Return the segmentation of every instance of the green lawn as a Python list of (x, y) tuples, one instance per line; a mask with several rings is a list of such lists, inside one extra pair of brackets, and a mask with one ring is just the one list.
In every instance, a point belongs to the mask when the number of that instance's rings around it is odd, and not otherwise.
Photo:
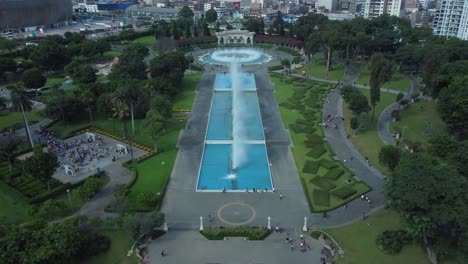
[(120, 51), (116, 51), (110, 50), (112, 51), (108, 51), (103, 54), (103, 57), (107, 59), (114, 59), (112, 58), (117, 57), (121, 56), (122, 52)]
[[(350, 140), (353, 144), (364, 157), (368, 157), (372, 164), (384, 174), (388, 173), (388, 170), (383, 166), (379, 164), (378, 159), (378, 153), (384, 144), (378, 135), (377, 126), (378, 119), (381, 113), (385, 108), (396, 100), (396, 95), (388, 93), (381, 92), (380, 97), (380, 101), (376, 107), (374, 121), (370, 120), (372, 109), (369, 113), (369, 123), (367, 131), (354, 134), (351, 130), (349, 126), (349, 121), (351, 118), (351, 112), (345, 104), (343, 107), (343, 112), (345, 120), (347, 124), (346, 128), (351, 136)], [(369, 100), (369, 90), (365, 89), (361, 89), (361, 91)]]
[(174, 100), (173, 107), (175, 109), (191, 109), (194, 99), (196, 95), (195, 89), (201, 78), (202, 74), (192, 74), (188, 75), (185, 75), (182, 81), (182, 83), (183, 89), (181, 93), (176, 96)]
[(4, 183), (5, 182), (0, 181), (0, 199), (1, 203), (0, 210), (0, 219), (4, 219), (8, 222), (15, 223), (20, 223), (28, 221), (33, 219), (27, 214), (27, 209), (29, 205), (26, 200), (26, 198), (21, 193)]
[[(347, 179), (352, 178), (352, 174), (344, 165), (337, 161), (333, 160), (331, 151), (327, 143), (322, 143), (320, 139), (324, 136), (322, 128), (318, 124), (321, 119), (321, 112), (317, 110), (322, 107), (324, 93), (330, 88), (329, 84), (310, 81), (300, 82), (295, 81), (291, 78), (287, 78), (287, 83), (284, 85), (282, 77), (272, 73), (271, 77), (275, 87), (275, 94), (284, 126), (289, 129), (290, 136), (294, 145), (292, 150), (299, 173), (305, 188), (304, 190), (309, 200), (311, 210), (315, 212), (329, 211), (356, 198), (361, 194), (369, 191), (370, 187), (363, 182), (355, 182), (351, 184), (346, 183)], [(294, 109), (287, 105), (294, 97), (298, 89), (306, 89), (305, 95), (298, 95), (297, 98), (304, 98), (304, 102), (299, 99), (294, 105), (301, 104), (307, 102), (317, 105), (314, 107), (307, 107), (305, 111), (316, 111), (311, 115), (305, 115), (302, 110)], [(330, 180), (323, 177), (330, 171), (321, 165), (320, 161), (326, 161), (332, 164), (342, 172), (341, 176)], [(295, 125), (297, 120), (303, 120), (307, 117), (308, 127), (313, 127), (317, 130), (312, 133), (296, 132), (290, 127)], [(338, 189), (345, 186), (352, 188), (356, 193), (344, 199), (339, 198), (331, 194)], [(323, 188), (326, 204), (318, 204), (313, 192), (320, 192)], [(306, 164), (311, 162), (318, 163), (316, 172), (308, 172), (302, 171)], [(318, 148), (325, 148), (324, 153), (318, 157), (312, 157), (308, 155), (310, 151)], [(306, 139), (311, 136), (320, 140), (313, 147), (307, 147), (305, 144)]]
[[(383, 88), (387, 88), (390, 89), (404, 92), (408, 92), (410, 90), (411, 86), (411, 81), (403, 76), (402, 74), (398, 72), (394, 72), (391, 78), (388, 82), (383, 85)], [(357, 84), (362, 85), (369, 85), (370, 71), (368, 68), (367, 64), (359, 64), (360, 75), (359, 76), (356, 82)]]
[(64, 76), (51, 76), (47, 78), (47, 82), (46, 82), (45, 86), (49, 86), (60, 85), (60, 87), (65, 80), (66, 80)]
[(422, 142), (423, 147), (427, 146), (428, 139), (434, 134), (446, 131), (446, 126), (437, 110), (437, 103), (433, 101), (420, 100), (420, 101), (408, 105), (407, 108), (400, 112), (400, 121), (397, 121), (390, 124), (390, 131), (393, 131), (395, 127), (397, 127), (404, 131), (403, 140), (413, 142)]
[(158, 198), (162, 199), (164, 190), (169, 178), (171, 175), (177, 154), (177, 150), (173, 150), (165, 152), (156, 155), (140, 163), (135, 166), (138, 171), (138, 177), (136, 183), (132, 187), (128, 196), (129, 208), (142, 208), (138, 200), (140, 194), (144, 192), (152, 192), (159, 195)]
[(148, 36), (142, 37), (136, 39), (131, 42), (135, 43), (139, 43), (144, 45), (148, 47), (150, 47), (154, 45), (156, 41), (155, 37), (152, 35)]
[[(326, 79), (326, 61), (323, 59), (317, 59), (316, 58), (315, 63), (308, 63), (303, 66), (304, 67), (297, 70), (301, 72), (304, 71), (312, 76), (317, 78)], [(332, 63), (332, 68), (329, 72), (329, 80), (344, 80), (345, 78), (345, 70), (343, 65), (336, 63)]]
[(76, 263), (89, 264), (133, 264), (138, 263), (138, 259), (135, 254), (127, 258), (127, 254), (131, 247), (133, 243), (132, 239), (126, 231), (122, 230), (101, 230), (96, 233), (107, 236), (111, 241), (111, 246), (109, 250), (104, 253), (87, 259), (81, 260)]
[[(8, 110), (0, 110), (0, 131), (1, 131), (6, 128), (9, 128), (15, 125), (16, 129), (24, 127), (23, 117), (21, 112), (12, 112)], [(40, 115), (40, 111), (36, 110), (32, 110), (31, 112), (27, 112), (26, 114), (29, 125), (36, 123), (46, 118)]]
[(344, 253), (344, 258), (338, 257), (337, 263), (342, 264), (388, 264), (401, 263), (424, 264), (429, 263), (422, 248), (415, 244), (406, 245), (400, 253), (396, 255), (388, 255), (379, 250), (375, 244), (375, 240), (379, 234), (386, 230), (392, 230), (405, 229), (405, 225), (397, 212), (387, 209), (383, 209), (371, 215), (364, 221), (360, 220), (350, 225), (340, 228), (325, 230), (328, 233), (343, 247)]

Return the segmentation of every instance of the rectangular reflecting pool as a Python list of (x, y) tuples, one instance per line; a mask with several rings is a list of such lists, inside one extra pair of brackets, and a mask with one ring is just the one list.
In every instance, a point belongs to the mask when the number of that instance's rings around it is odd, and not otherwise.
[(197, 185), (197, 191), (221, 191), (225, 189), (228, 191), (244, 191), (248, 188), (250, 191), (254, 188), (264, 190), (272, 190), (272, 183), (259, 104), (256, 89), (255, 79), (253, 73), (242, 73), (240, 83), (242, 92), (240, 95), (244, 109), (242, 117), (245, 121), (246, 126), (242, 128), (244, 138), (241, 145), (243, 146), (243, 163), (235, 170), (236, 178), (228, 177), (231, 172), (232, 152), (233, 144), (232, 129), (232, 108), (233, 96), (231, 88), (231, 75), (222, 73), (216, 75), (214, 91), (205, 140), (204, 148)]

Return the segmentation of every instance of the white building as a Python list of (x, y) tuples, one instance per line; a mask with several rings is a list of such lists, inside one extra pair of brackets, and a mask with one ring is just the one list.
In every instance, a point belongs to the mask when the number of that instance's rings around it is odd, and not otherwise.
[(79, 12), (97, 13), (99, 12), (98, 7), (96, 4), (89, 4), (83, 3), (79, 3), (73, 6), (74, 11), (75, 10), (79, 10)]
[(330, 11), (333, 11), (337, 10), (337, 0), (318, 0), (318, 4), (315, 6), (319, 8), (322, 7)]
[(456, 37), (464, 40), (468, 40), (468, 1), (464, 0), (443, 0), (438, 7), (434, 18), (433, 25), (434, 34), (450, 37)]
[(402, 0), (366, 0), (364, 8), (364, 17), (367, 18), (374, 18), (379, 16), (383, 14), (387, 14), (399, 17), (401, 12), (402, 6)]
[(217, 17), (220, 18), (227, 15), (228, 13), (228, 9), (225, 7), (216, 7), (214, 8), (217, 13)]
[(204, 10), (205, 12), (211, 9), (212, 8), (212, 4), (210, 3), (204, 3)]

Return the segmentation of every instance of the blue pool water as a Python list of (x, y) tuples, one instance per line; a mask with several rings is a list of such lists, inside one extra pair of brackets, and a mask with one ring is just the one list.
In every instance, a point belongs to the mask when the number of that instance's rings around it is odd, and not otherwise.
[(227, 89), (220, 91), (215, 91), (213, 96), (211, 109), (206, 136), (205, 147), (198, 181), (197, 190), (208, 190), (221, 191), (224, 187), (227, 190), (241, 190), (257, 188), (271, 190), (272, 185), (265, 143), (264, 133), (258, 99), (255, 86), (255, 79), (253, 74), (247, 73), (241, 73), (241, 84), (244, 91), (241, 94), (243, 106), (245, 109), (243, 117), (247, 126), (244, 127), (245, 143), (245, 162), (236, 170), (237, 180), (228, 179), (227, 176), (230, 172), (230, 167), (232, 156), (232, 102), (231, 79), (230, 74), (216, 74), (215, 89)]
[[(214, 86), (215, 89), (231, 89), (232, 83), (230, 74), (217, 73)], [(244, 90), (255, 90), (256, 88), (255, 78), (253, 73), (243, 73), (241, 76), (241, 89)]]
[[(202, 61), (211, 64), (226, 65), (231, 63), (229, 62), (219, 61), (211, 57), (212, 53), (209, 53), (204, 55), (199, 59)], [(261, 64), (266, 62), (270, 60), (271, 58), (265, 54), (262, 53), (258, 59), (249, 61), (242, 64), (250, 65), (257, 64)]]
[(225, 187), (227, 191), (235, 189), (244, 191), (248, 187), (250, 191), (254, 188), (271, 190), (272, 189), (265, 145), (263, 144), (247, 144), (247, 162), (237, 170), (237, 182), (227, 178), (229, 173), (230, 155), (232, 147), (228, 144), (206, 144), (204, 154), (204, 158), (202, 164), (198, 186), (198, 190), (221, 190)]

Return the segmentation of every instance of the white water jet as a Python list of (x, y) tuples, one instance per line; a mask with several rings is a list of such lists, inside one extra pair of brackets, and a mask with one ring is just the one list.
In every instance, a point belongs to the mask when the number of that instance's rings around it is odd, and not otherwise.
[[(231, 86), (232, 92), (232, 141), (233, 139), (232, 149), (230, 174), (227, 176), (232, 175), (236, 176), (236, 170), (246, 162), (246, 146), (243, 141), (247, 140), (246, 127), (250, 124), (246, 124), (246, 118), (248, 109), (245, 104), (244, 93), (242, 90), (242, 78), (240, 64), (251, 62), (261, 58), (261, 53), (251, 49), (225, 49), (223, 50), (212, 52), (211, 58), (214, 60), (225, 63), (230, 63)], [(231, 179), (236, 179), (236, 177)]]
[(225, 178), (225, 179), (232, 180), (236, 179), (237, 177), (237, 175), (232, 173), (228, 174)]

